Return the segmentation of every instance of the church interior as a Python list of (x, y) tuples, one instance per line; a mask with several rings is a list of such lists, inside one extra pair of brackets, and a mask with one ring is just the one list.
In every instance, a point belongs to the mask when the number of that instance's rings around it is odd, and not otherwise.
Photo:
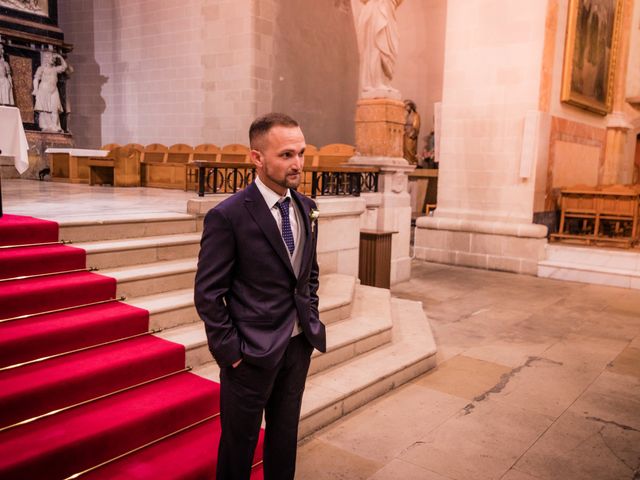
[[(314, 351), (302, 403), (296, 475), (300, 480), (490, 480), (640, 479), (640, 1), (627, 0), (0, 0), (0, 453), (0, 479), (214, 479), (220, 431), (220, 374), (194, 303), (194, 282), (205, 214), (257, 179), (247, 133), (254, 117), (280, 111), (298, 120), (307, 142), (298, 192), (313, 198), (318, 208), (319, 314), (327, 329), (327, 352)], [(261, 432), (250, 479), (264, 479)]]

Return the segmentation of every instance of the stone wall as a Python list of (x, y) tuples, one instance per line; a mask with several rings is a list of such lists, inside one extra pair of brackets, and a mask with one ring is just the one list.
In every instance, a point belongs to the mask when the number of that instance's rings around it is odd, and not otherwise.
[(170, 0), (166, 1), (68, 0), (59, 4), (61, 25), (74, 49), (68, 58), (75, 71), (69, 85), (72, 108), (70, 126), (78, 147), (95, 147), (108, 143), (215, 143), (219, 145), (247, 142), (248, 127), (254, 117), (274, 109), (289, 112), (301, 120), (310, 141), (319, 145), (338, 142), (353, 143), (353, 112), (355, 107), (357, 74), (357, 51), (350, 7), (343, 2), (252, 0)]
[(95, 147), (108, 143), (148, 143), (159, 142), (169, 144), (180, 142), (197, 143), (202, 139), (203, 115), (202, 85), (204, 73), (202, 58), (203, 9), (201, 0), (170, 1), (166, 2), (99, 0), (70, 0), (59, 3), (60, 25), (75, 48), (68, 58), (75, 71), (68, 85), (72, 108), (70, 127), (78, 147)]
[(314, 0), (279, 0), (274, 33), (273, 110), (285, 111), (298, 120), (303, 128), (307, 142), (319, 146), (331, 143), (354, 144), (354, 120), (358, 83), (358, 53), (352, 11), (348, 3), (318, 1)]

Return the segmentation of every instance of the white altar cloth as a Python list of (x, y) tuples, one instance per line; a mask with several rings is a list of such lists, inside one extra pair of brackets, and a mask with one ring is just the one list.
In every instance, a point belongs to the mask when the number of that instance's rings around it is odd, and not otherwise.
[(29, 167), (28, 154), (28, 144), (23, 126), (19, 109), (15, 107), (0, 106), (0, 149), (3, 155), (14, 157), (14, 163), (15, 167), (20, 174), (24, 173)]

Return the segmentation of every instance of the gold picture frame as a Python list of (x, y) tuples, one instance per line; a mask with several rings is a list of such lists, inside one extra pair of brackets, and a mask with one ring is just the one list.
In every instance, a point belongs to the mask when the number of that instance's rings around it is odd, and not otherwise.
[(623, 0), (570, 0), (569, 6), (565, 44), (561, 101), (602, 115), (610, 113), (612, 109), (616, 62), (622, 19)]

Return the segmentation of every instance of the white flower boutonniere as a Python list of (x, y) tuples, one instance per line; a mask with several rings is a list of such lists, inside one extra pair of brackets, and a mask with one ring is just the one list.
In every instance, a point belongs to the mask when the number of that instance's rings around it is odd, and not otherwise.
[(311, 232), (314, 233), (320, 213), (317, 209), (312, 209), (309, 214), (309, 216), (311, 224)]

